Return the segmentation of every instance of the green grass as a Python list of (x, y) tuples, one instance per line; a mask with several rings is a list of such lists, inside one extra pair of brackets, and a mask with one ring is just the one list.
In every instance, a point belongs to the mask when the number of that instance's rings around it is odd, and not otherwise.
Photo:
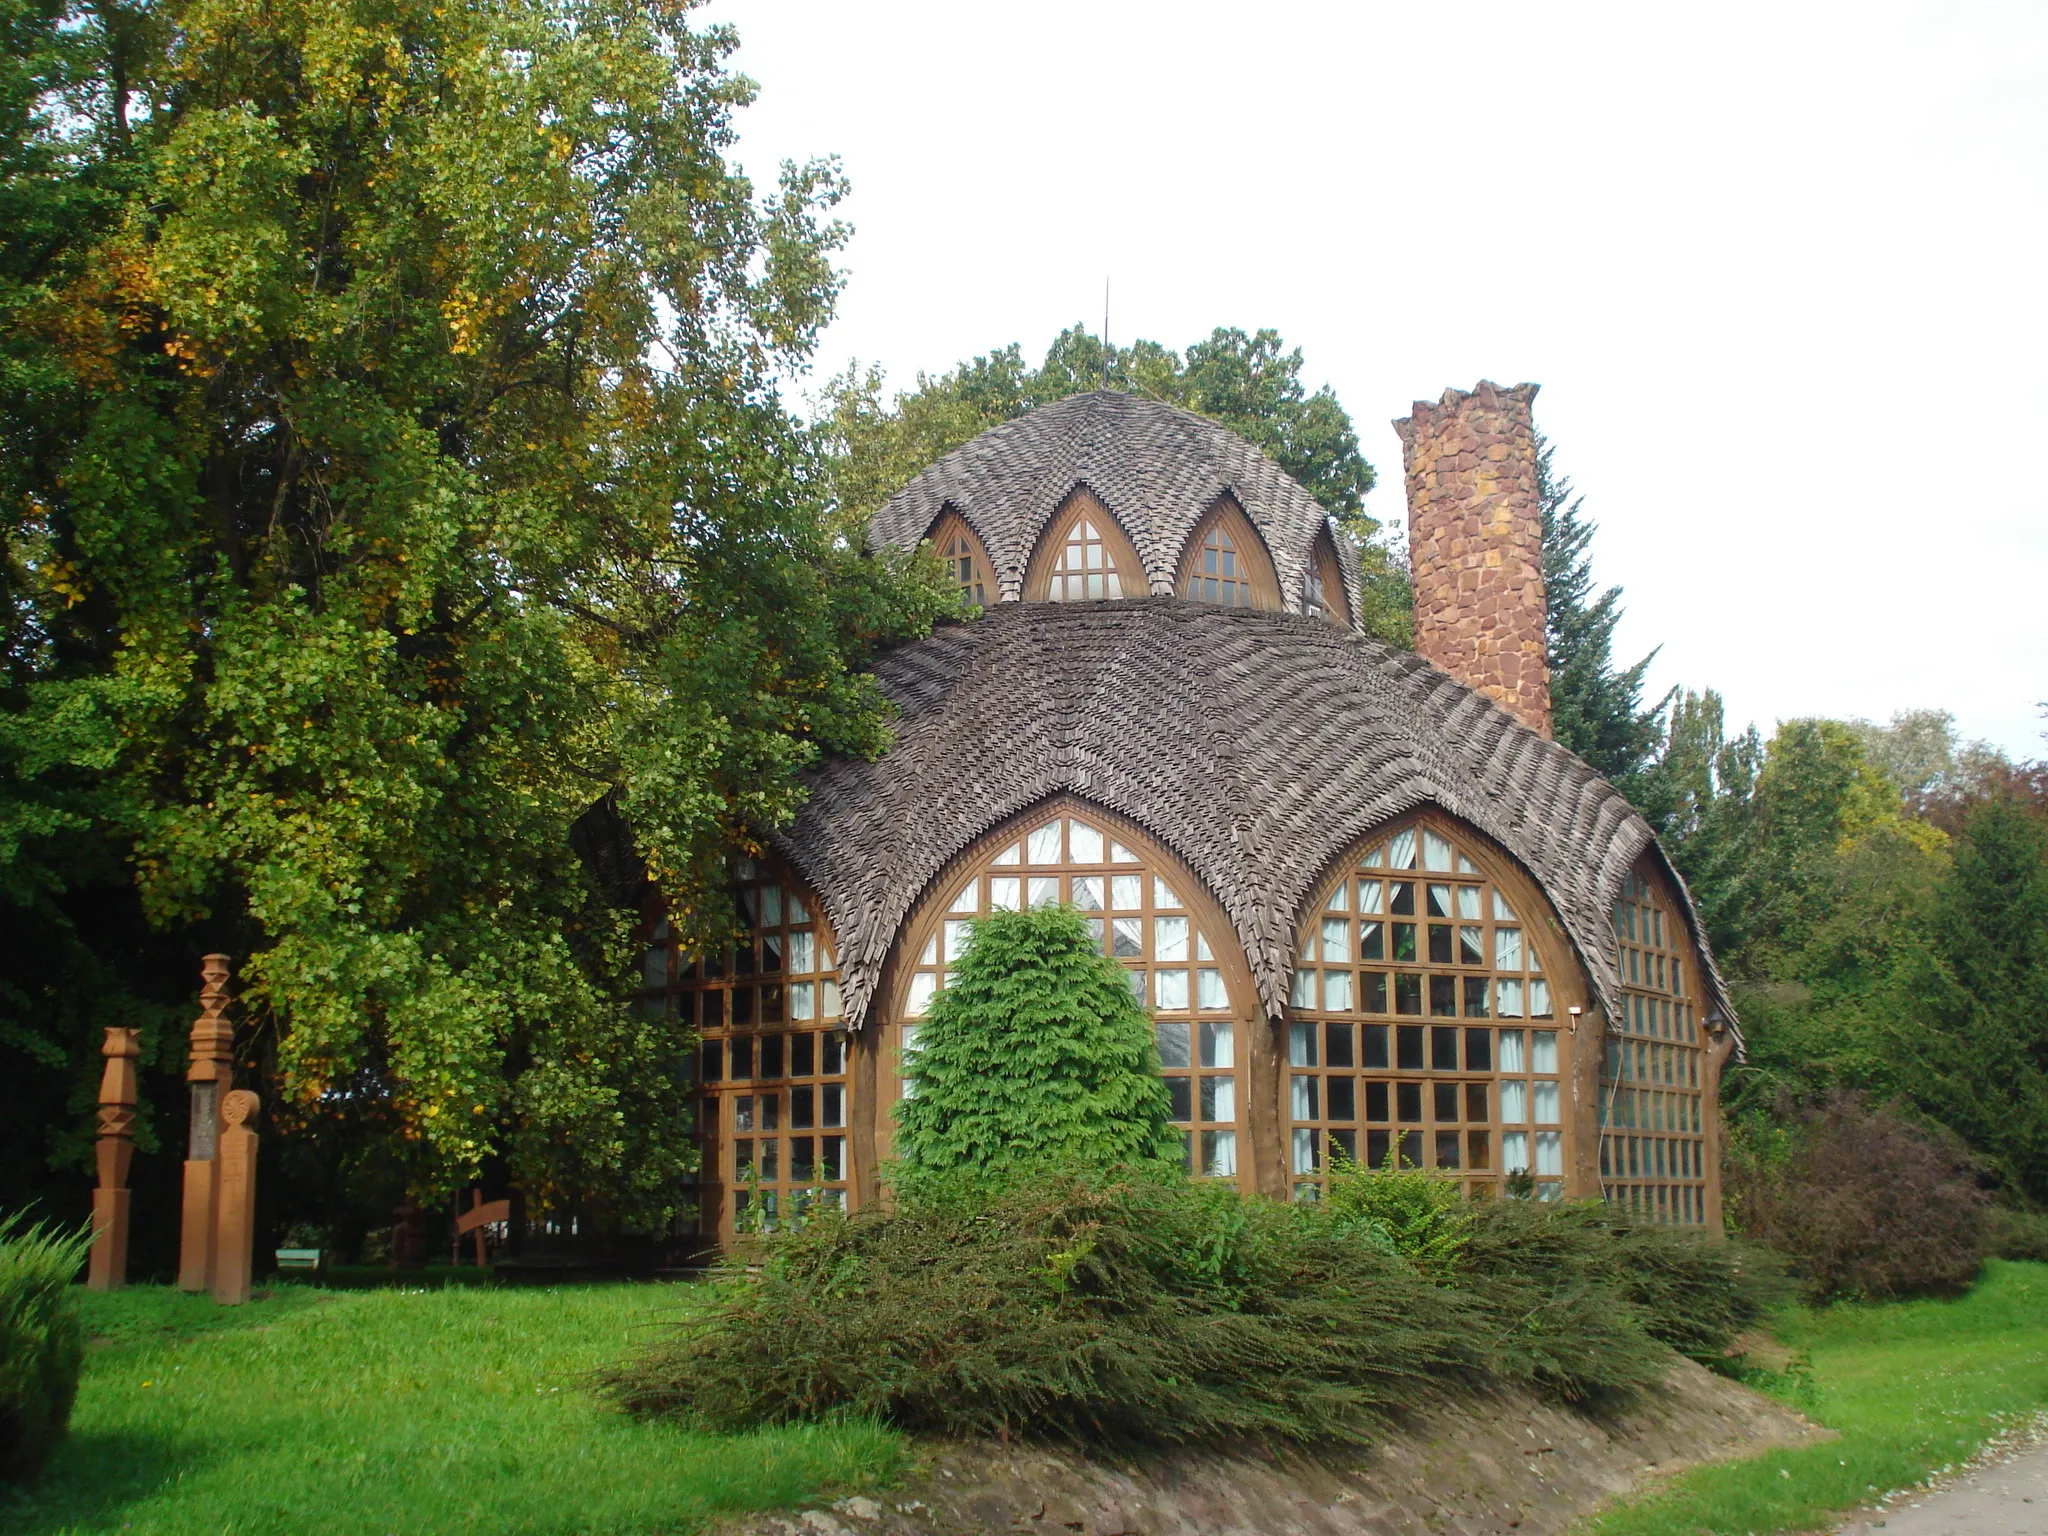
[(285, 1286), (238, 1310), (151, 1286), (85, 1298), (94, 1347), (69, 1436), (42, 1481), (24, 1492), (0, 1493), (0, 1529), (13, 1536), (117, 1531), (138, 1536), (302, 1536), (431, 1536), (435, 1533), (664, 1533), (693, 1531), (718, 1512), (776, 1507), (832, 1489), (871, 1485), (894, 1475), (903, 1453), (899, 1436), (862, 1423), (717, 1437), (631, 1423), (580, 1389), (581, 1373), (617, 1358), (649, 1320), (692, 1300), (689, 1288), (610, 1285), (548, 1289), (330, 1292)]
[(1983, 1281), (1961, 1299), (1881, 1305), (1849, 1305), (1790, 1313), (1777, 1331), (1788, 1346), (1810, 1359), (1811, 1379), (1781, 1378), (1775, 1388), (1804, 1413), (1840, 1433), (1837, 1440), (1696, 1469), (1642, 1500), (1611, 1510), (1577, 1528), (1587, 1536), (1755, 1536), (1825, 1527), (1831, 1513), (1849, 1510), (1966, 1458), (1979, 1443), (2005, 1425), (2048, 1407), (2048, 1264), (1989, 1262)]

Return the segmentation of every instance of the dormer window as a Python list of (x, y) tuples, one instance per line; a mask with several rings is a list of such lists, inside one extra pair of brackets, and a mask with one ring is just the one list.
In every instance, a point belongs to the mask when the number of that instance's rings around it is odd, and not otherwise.
[(957, 587), (963, 604), (986, 608), (997, 593), (987, 555), (980, 540), (957, 513), (948, 511), (933, 527), (929, 536), (945, 564), (949, 577)]
[(1069, 528), (1052, 572), (1048, 597), (1054, 601), (1076, 601), (1123, 597), (1122, 585), (1106, 539), (1091, 516), (1083, 514)]
[(1309, 569), (1304, 581), (1303, 610), (1310, 617), (1319, 618), (1342, 628), (1350, 628), (1351, 621), (1342, 570), (1327, 526), (1318, 536), (1311, 554)]
[(1252, 607), (1252, 593), (1248, 570), (1228, 530), (1219, 519), (1209, 527), (1199, 548), (1195, 568), (1187, 578), (1183, 594), (1189, 599), (1235, 607)]

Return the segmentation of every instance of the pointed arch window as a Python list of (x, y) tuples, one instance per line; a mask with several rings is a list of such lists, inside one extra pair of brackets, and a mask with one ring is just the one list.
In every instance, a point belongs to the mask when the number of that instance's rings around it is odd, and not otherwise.
[(930, 536), (947, 568), (948, 575), (958, 589), (963, 603), (986, 608), (997, 591), (985, 550), (980, 540), (957, 513), (949, 511), (935, 525)]
[(1344, 628), (1350, 627), (1350, 618), (1342, 572), (1329, 532), (1326, 528), (1315, 543), (1304, 585), (1304, 611), (1308, 616), (1323, 619)]
[(1291, 987), (1287, 1077), (1290, 1167), (1298, 1197), (1315, 1197), (1334, 1156), (1380, 1167), (1391, 1155), (1407, 1166), (1454, 1170), (1475, 1197), (1497, 1193), (1505, 1176), (1526, 1176), (1540, 1199), (1562, 1198), (1566, 1163), (1565, 1111), (1570, 1036), (1560, 1028), (1534, 911), (1481, 865), (1455, 826), (1424, 816), (1398, 826), (1344, 863), (1342, 877), (1301, 930)]
[(1613, 917), (1622, 987), (1623, 1018), (1618, 1030), (1611, 1025), (1602, 1058), (1599, 1105), (1601, 1182), (1608, 1201), (1648, 1220), (1696, 1226), (1706, 1222), (1705, 1098), (1710, 1070), (1696, 1004), (1685, 928), (1665, 892), (1638, 871), (1627, 877)]
[(1108, 540), (1092, 514), (1084, 512), (1069, 525), (1052, 571), (1048, 595), (1052, 601), (1076, 601), (1123, 597), (1121, 578)]
[(1188, 599), (1236, 607), (1252, 607), (1252, 590), (1249, 567), (1242, 557), (1228, 527), (1219, 519), (1209, 525), (1195, 553), (1194, 566), (1186, 578), (1184, 594)]
[(1206, 1176), (1247, 1180), (1252, 1172), (1246, 1127), (1251, 1053), (1257, 1044), (1251, 988), (1226, 918), (1197, 899), (1185, 875), (1164, 857), (1105, 819), (1078, 808), (1042, 812), (990, 846), (971, 868), (957, 875), (909, 938), (895, 1012), (898, 1063), (915, 1055), (920, 1024), (970, 940), (974, 920), (993, 913), (1067, 904), (1081, 914), (1105, 953), (1123, 967), (1134, 997), (1153, 1014), (1161, 1065), (1188, 1166)]

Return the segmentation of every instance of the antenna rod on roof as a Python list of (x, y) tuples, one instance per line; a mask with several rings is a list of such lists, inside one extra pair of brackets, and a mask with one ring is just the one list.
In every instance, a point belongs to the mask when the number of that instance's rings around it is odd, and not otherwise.
[(1101, 389), (1107, 390), (1109, 369), (1109, 327), (1110, 277), (1106, 273), (1102, 338)]

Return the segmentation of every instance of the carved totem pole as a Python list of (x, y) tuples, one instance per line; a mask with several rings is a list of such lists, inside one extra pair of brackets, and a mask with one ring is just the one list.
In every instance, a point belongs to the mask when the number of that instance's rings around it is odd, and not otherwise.
[(107, 1027), (102, 1050), (106, 1061), (100, 1089), (96, 1149), (98, 1184), (94, 1194), (88, 1287), (101, 1292), (125, 1285), (130, 1225), (130, 1191), (126, 1184), (133, 1153), (132, 1131), (137, 1097), (136, 1059), (139, 1055), (139, 1029)]
[(231, 1090), (220, 1096), (221, 1128), (215, 1157), (218, 1173), (214, 1183), (215, 1248), (212, 1270), (212, 1295), (222, 1305), (240, 1305), (249, 1301), (256, 1206), (257, 1135), (248, 1124), (260, 1107), (259, 1096), (246, 1090)]
[(216, 1212), (219, 1178), (218, 1147), (222, 1098), (232, 1086), (232, 1025), (227, 1018), (228, 956), (213, 953), (202, 958), (201, 1014), (191, 1030), (188, 1081), (191, 1086), (191, 1111), (187, 1158), (185, 1162), (178, 1286), (195, 1293), (213, 1288), (217, 1225)]

